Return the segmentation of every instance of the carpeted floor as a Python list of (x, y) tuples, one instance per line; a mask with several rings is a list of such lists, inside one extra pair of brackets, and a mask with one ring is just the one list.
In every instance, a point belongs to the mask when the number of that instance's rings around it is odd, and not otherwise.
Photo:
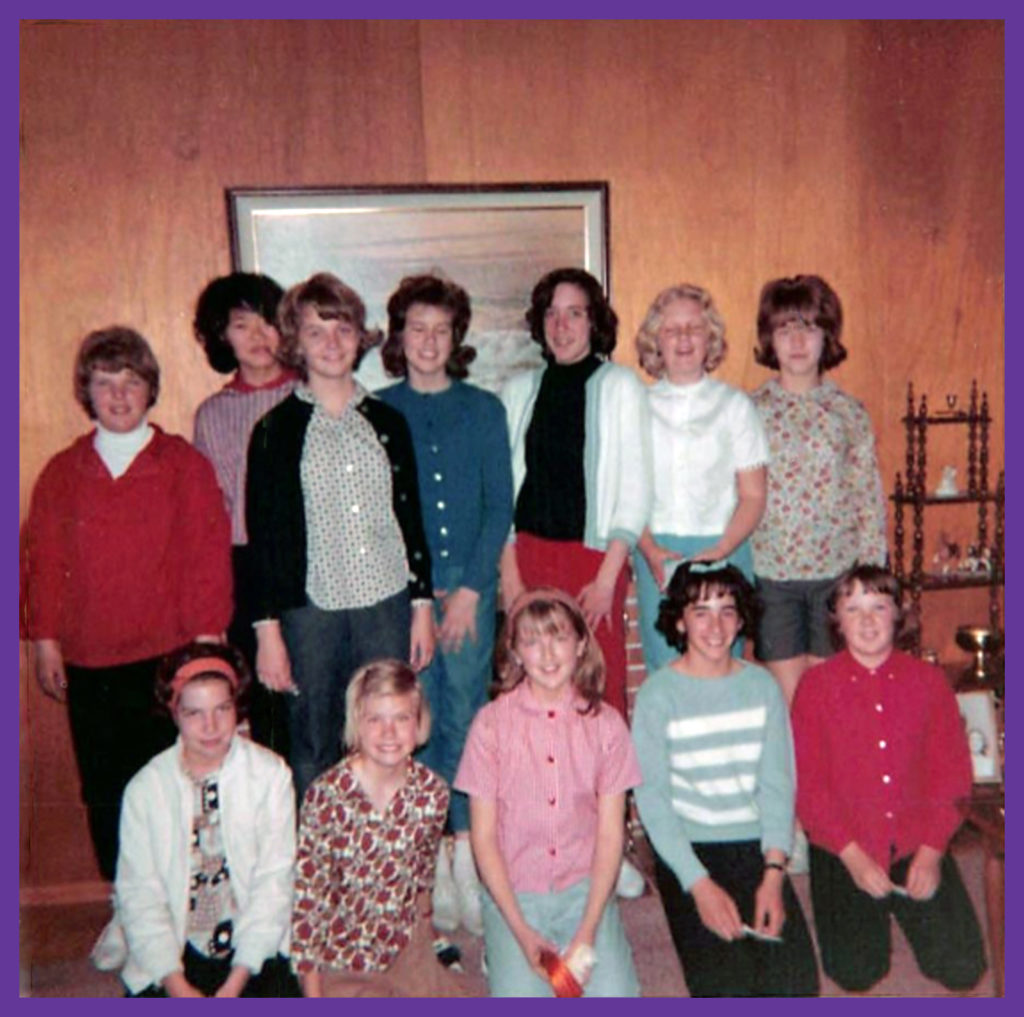
[[(123, 993), (117, 976), (96, 971), (87, 958), (92, 945), (109, 916), (107, 903), (103, 902), (66, 906), (48, 905), (21, 909), (21, 995), (40, 997), (116, 997)], [(644, 996), (676, 997), (687, 995), (685, 982), (671, 943), (657, 895), (650, 890), (640, 899), (620, 902)], [(938, 997), (951, 995), (944, 988), (921, 975), (899, 930), (894, 926), (892, 967), (889, 974), (868, 996)], [(985, 913), (982, 886), (982, 849), (972, 840), (962, 837), (954, 850), (983, 926)], [(451, 937), (462, 948), (467, 986), (478, 995), (486, 995), (486, 982), (480, 971), (481, 942), (461, 931)], [(810, 921), (811, 915), (806, 875), (792, 880)], [(992, 995), (992, 977), (989, 971), (969, 995), (984, 996)], [(826, 978), (822, 979), (822, 996), (846, 995)]]

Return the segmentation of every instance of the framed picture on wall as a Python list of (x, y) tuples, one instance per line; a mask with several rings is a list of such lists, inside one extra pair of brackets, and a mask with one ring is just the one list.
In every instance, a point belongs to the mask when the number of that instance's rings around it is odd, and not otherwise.
[[(470, 369), (471, 381), (494, 391), (511, 375), (541, 362), (540, 348), (530, 340), (524, 317), (534, 283), (549, 270), (567, 266), (585, 268), (609, 290), (608, 184), (603, 181), (553, 184), (439, 185), (402, 187), (236, 188), (226, 191), (234, 269), (268, 274), (286, 288), (319, 271), (331, 271), (360, 294), (367, 306), (368, 325), (387, 330), (386, 301), (405, 275), (434, 271), (443, 274), (469, 291), (473, 313), (467, 342), (479, 351)], [(394, 380), (385, 377), (375, 350), (361, 364), (358, 376), (371, 389)]]
[(1001, 783), (1002, 779), (1000, 760), (999, 732), (994, 694), (991, 690), (973, 690), (957, 694), (958, 707), (964, 720), (973, 769), (974, 783)]

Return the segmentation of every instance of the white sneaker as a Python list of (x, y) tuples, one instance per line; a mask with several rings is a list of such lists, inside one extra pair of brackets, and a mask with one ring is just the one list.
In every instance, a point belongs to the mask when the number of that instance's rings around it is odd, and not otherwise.
[(809, 849), (807, 837), (803, 830), (798, 828), (795, 834), (793, 850), (787, 862), (787, 874), (792, 875), (803, 875), (809, 873)]
[(480, 885), (470, 844), (469, 838), (456, 836), (454, 840), (452, 871), (456, 892), (459, 917), (464, 928), (474, 936), (483, 936), (483, 928), (480, 897)]
[(102, 931), (90, 953), (90, 958), (95, 967), (101, 971), (116, 971), (121, 969), (127, 960), (128, 949), (124, 931), (116, 914)]
[(624, 857), (621, 863), (616, 883), (616, 892), (619, 897), (633, 899), (641, 897), (644, 893), (646, 886), (646, 881), (637, 868)]
[(456, 887), (452, 877), (452, 870), (446, 841), (442, 838), (438, 854), (432, 898), (432, 923), (438, 931), (453, 932), (459, 927), (459, 903)]

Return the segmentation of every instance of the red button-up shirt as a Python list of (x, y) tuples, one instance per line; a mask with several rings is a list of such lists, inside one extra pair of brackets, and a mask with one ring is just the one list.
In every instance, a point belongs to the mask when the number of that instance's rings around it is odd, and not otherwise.
[(836, 855), (853, 840), (886, 869), (892, 860), (912, 854), (922, 843), (943, 851), (961, 821), (955, 802), (970, 793), (971, 767), (965, 732), (954, 695), (942, 671), (896, 650), (873, 671), (858, 663), (846, 650), (804, 673), (793, 704), (792, 721), (797, 763), (797, 813), (811, 841)]

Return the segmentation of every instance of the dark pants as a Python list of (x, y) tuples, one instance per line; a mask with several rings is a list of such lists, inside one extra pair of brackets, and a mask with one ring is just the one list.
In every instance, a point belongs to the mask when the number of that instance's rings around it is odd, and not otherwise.
[[(291, 973), (287, 959), (280, 954), (265, 961), (261, 970), (250, 977), (241, 993), (241, 998), (270, 998), (301, 997), (301, 992), (297, 978)], [(206, 996), (213, 996), (228, 978), (232, 965), (231, 956), (218, 959), (206, 957), (194, 949), (191, 944), (187, 944), (183, 958), (185, 979)], [(161, 986), (151, 985), (137, 994), (126, 992), (126, 997), (139, 998), (164, 998), (169, 994)]]
[(155, 677), (160, 657), (106, 668), (85, 668), (70, 664), (66, 665), (69, 716), (73, 745), (81, 779), (82, 797), (87, 807), (90, 832), (101, 873), (106, 880), (114, 879), (118, 852), (118, 834), (122, 795), (130, 778), (156, 754), (174, 743), (177, 733), (173, 720), (157, 711), (154, 690)]
[[(922, 973), (954, 991), (968, 990), (977, 983), (986, 967), (981, 930), (955, 861), (948, 853), (942, 859), (940, 884), (933, 898), (919, 902), (894, 894), (879, 901), (857, 887), (840, 858), (812, 844), (810, 848), (810, 874), (812, 901), (823, 970), (843, 989), (853, 992), (868, 990), (889, 972), (891, 956), (890, 913), (896, 919), (908, 941)], [(905, 886), (910, 856), (892, 863), (889, 874), (892, 883)]]
[(294, 680), (300, 695), (289, 697), (290, 760), (299, 803), (314, 779), (340, 759), (345, 715), (345, 695), (352, 672), (368, 662), (387, 657), (408, 660), (410, 648), (411, 605), (407, 590), (370, 607), (350, 610), (325, 611), (311, 604), (283, 612), (281, 622)]
[(228, 642), (243, 653), (254, 679), (251, 685), (248, 712), (252, 739), (287, 758), (289, 753), (287, 695), (267, 689), (256, 678), (256, 636), (253, 628), (254, 612), (252, 605), (252, 592), (255, 587), (252, 575), (251, 555), (247, 545), (234, 545), (232, 551), (235, 610), (227, 631)]
[[(764, 997), (816, 996), (819, 991), (817, 965), (807, 924), (788, 877), (783, 880), (783, 900), (786, 918), (781, 934), (783, 942), (776, 944), (747, 937), (732, 941), (722, 940), (702, 923), (692, 894), (684, 891), (671, 869), (655, 855), (655, 876), (672, 937), (691, 997)], [(696, 843), (692, 847), (714, 882), (732, 897), (745, 924), (754, 925), (754, 896), (763, 876), (763, 855), (759, 841), (725, 843)]]

